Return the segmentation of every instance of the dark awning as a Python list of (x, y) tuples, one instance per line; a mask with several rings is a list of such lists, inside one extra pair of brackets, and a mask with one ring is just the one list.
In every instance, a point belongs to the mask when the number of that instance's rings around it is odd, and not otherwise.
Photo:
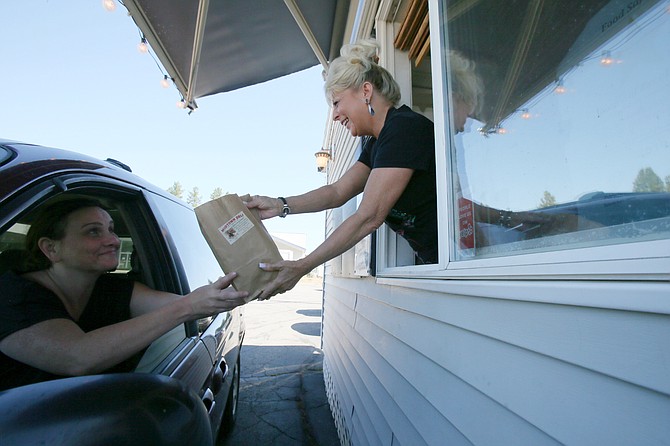
[(188, 106), (195, 108), (196, 98), (237, 89), (266, 81), (308, 68), (320, 63), (326, 67), (329, 60), (336, 56), (341, 46), (350, 0), (125, 0), (124, 4), (179, 90)]

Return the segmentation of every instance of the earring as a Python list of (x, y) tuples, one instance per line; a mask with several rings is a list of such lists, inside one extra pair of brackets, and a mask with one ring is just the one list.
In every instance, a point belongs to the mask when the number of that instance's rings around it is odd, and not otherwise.
[(372, 116), (376, 115), (375, 114), (375, 112), (371, 105), (370, 100), (366, 98), (365, 101), (368, 108), (369, 114)]

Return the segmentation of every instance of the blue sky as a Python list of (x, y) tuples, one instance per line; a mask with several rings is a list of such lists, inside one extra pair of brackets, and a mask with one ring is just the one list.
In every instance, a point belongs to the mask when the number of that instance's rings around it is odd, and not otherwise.
[[(321, 147), (328, 110), (319, 66), (269, 82), (197, 100), (199, 108), (190, 115), (175, 106), (180, 97), (175, 87), (165, 89), (160, 86), (162, 72), (150, 55), (138, 53), (139, 33), (134, 23), (120, 4), (114, 12), (106, 12), (98, 0), (26, 0), (19, 2), (0, 2), (0, 17), (4, 18), (0, 32), (0, 59), (2, 63), (3, 106), (0, 110), (0, 137), (80, 152), (100, 158), (115, 158), (131, 166), (133, 172), (166, 189), (178, 180), (187, 191), (196, 186), (205, 200), (215, 187), (221, 187), (224, 192), (290, 196), (324, 185), (326, 176), (317, 172), (314, 154)], [(312, 250), (323, 240), (324, 214), (320, 213), (265, 221), (269, 231), (307, 233), (307, 249)]]

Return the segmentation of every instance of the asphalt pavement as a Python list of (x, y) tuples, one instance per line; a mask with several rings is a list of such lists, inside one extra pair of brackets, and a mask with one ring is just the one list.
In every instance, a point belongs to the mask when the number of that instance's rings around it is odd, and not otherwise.
[(236, 425), (233, 430), (218, 446), (340, 446), (332, 415), (328, 405), (323, 377), (323, 353), (320, 348), (322, 289), (322, 280), (315, 278), (303, 278), (294, 289), (263, 302), (251, 302), (244, 307), (244, 316), (246, 323), (246, 334), (241, 355), (241, 381)]

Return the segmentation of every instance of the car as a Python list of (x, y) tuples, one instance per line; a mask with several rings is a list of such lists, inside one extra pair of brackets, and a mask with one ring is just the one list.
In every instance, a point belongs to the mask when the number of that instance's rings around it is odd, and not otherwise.
[[(25, 444), (74, 445), (131, 444), (208, 445), (233, 427), (236, 417), (240, 375), (240, 355), (245, 332), (242, 310), (238, 307), (232, 311), (185, 323), (162, 336), (146, 348), (134, 372), (65, 378), (15, 388), (0, 392), (0, 430), (3, 444), (21, 445)], [(224, 274), (201, 232), (193, 209), (179, 199), (132, 173), (128, 166), (112, 159), (101, 160), (79, 153), (0, 139), (0, 274), (14, 266), (22, 254), (24, 239), (36, 212), (48, 203), (69, 196), (94, 197), (103, 203), (115, 221), (115, 231), (121, 240), (119, 264), (114, 274), (125, 274), (153, 288), (179, 294), (185, 294), (198, 287), (212, 282)]]

